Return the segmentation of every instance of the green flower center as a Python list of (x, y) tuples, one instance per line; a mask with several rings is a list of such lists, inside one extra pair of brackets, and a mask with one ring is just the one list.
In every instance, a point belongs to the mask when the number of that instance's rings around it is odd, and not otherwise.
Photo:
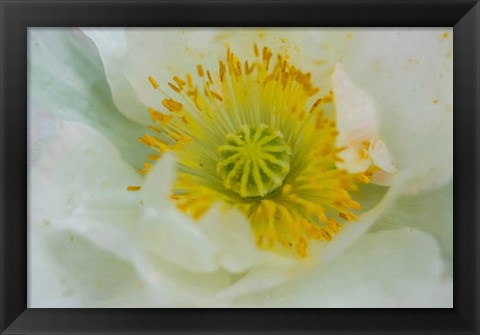
[(291, 151), (289, 146), (285, 142), (283, 134), (279, 131), (261, 123), (259, 126), (250, 126), (244, 125), (237, 133), (230, 133), (225, 136), (225, 144), (216, 149), (222, 159), (217, 164), (217, 172), (223, 182), (225, 188), (234, 192), (243, 197), (262, 197), (281, 186), (290, 170), (290, 161)]

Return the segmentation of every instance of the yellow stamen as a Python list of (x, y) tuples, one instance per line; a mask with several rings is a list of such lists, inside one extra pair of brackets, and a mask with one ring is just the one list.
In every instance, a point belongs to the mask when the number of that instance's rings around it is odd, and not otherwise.
[[(260, 48), (254, 43), (253, 50), (255, 56), (253, 60), (241, 60), (227, 47), (225, 59), (219, 60), (216, 71), (206, 70), (199, 64), (195, 68), (201, 83), (198, 87), (189, 73), (184, 81), (175, 75), (169, 85), (173, 96), (163, 100), (162, 105), (172, 114), (164, 114), (152, 108), (148, 109), (154, 126), (148, 127), (160, 137), (144, 134), (139, 141), (155, 150), (155, 154), (149, 155), (149, 161), (157, 161), (162, 153), (171, 150), (176, 152), (178, 176), (172, 190), (171, 198), (179, 209), (197, 220), (219, 201), (243, 212), (249, 220), (258, 247), (274, 250), (285, 248), (299, 257), (307, 257), (309, 240), (330, 241), (340, 232), (343, 225), (356, 220), (360, 205), (351, 197), (350, 192), (357, 190), (357, 184), (370, 182), (371, 172), (352, 174), (337, 168), (337, 163), (343, 160), (337, 155), (347, 148), (336, 146), (338, 133), (336, 122), (326, 116), (333, 109), (334, 92), (330, 90), (326, 95), (318, 96), (319, 89), (312, 84), (311, 74), (303, 72), (289, 63), (287, 55), (274, 55), (268, 47)], [(361, 142), (359, 155), (368, 156), (368, 146)], [(145, 174), (152, 168), (149, 162), (140, 171)], [(149, 76), (150, 83), (157, 90), (158, 84)]]

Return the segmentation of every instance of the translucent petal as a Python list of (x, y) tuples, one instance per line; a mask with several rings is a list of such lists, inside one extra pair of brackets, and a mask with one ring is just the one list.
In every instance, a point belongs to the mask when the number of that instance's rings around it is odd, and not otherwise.
[(366, 92), (353, 83), (344, 70), (342, 65), (338, 63), (332, 76), (332, 85), (335, 96), (335, 108), (337, 116), (337, 127), (339, 132), (339, 136), (337, 141), (339, 146), (346, 146), (346, 150), (342, 151), (339, 155), (344, 161), (338, 164), (340, 168), (344, 168), (351, 173), (360, 173), (366, 171), (372, 164), (387, 173), (392, 173), (396, 170), (393, 165), (393, 161), (386, 146), (378, 137), (378, 113), (376, 104), (373, 98)]
[[(54, 220), (47, 225), (34, 227), (29, 247), (30, 255), (41, 254), (38, 259), (35, 255), (29, 274), (31, 284), (29, 293), (32, 297), (30, 307), (58, 307), (58, 303), (72, 307), (138, 307), (147, 304), (149, 300), (142, 280), (137, 274), (134, 267), (141, 263), (139, 256), (118, 223), (120, 216), (109, 224), (95, 221), (86, 209), (78, 209), (70, 217)], [(37, 284), (42, 282), (43, 277), (51, 280), (48, 292), (53, 296), (43, 301), (37, 298), (42, 296), (42, 288)], [(116, 216), (120, 213), (111, 213)]]
[(399, 167), (399, 171), (409, 175), (409, 179), (405, 184), (408, 191), (419, 190), (445, 185), (451, 179), (453, 168), (453, 123), (452, 104), (453, 90), (452, 62), (453, 42), (451, 29), (414, 29), (392, 30), (381, 28), (376, 30), (368, 29), (351, 32), (342, 31), (345, 37), (341, 39), (341, 33), (332, 34), (330, 42), (337, 51), (335, 57), (342, 62), (347, 72), (354, 82), (372, 95), (379, 106), (380, 134)]
[(141, 136), (143, 130), (135, 123), (127, 119), (120, 113), (112, 102), (111, 95), (104, 75), (100, 58), (94, 45), (79, 29), (33, 28), (29, 30), (29, 51), (28, 55), (29, 69), (29, 118), (30, 158), (33, 162), (38, 158), (43, 144), (52, 138), (53, 123), (60, 120), (79, 122), (90, 126), (101, 132), (111, 140), (121, 153), (125, 160), (133, 164), (138, 164), (139, 160), (145, 156), (147, 150), (135, 140)]
[(90, 206), (98, 208), (117, 206), (131, 206), (139, 203), (138, 194), (126, 191), (127, 186), (140, 184), (140, 178), (137, 172), (122, 160), (116, 148), (106, 139), (93, 129), (77, 123), (69, 122), (56, 122), (54, 126), (55, 137), (42, 151), (39, 159), (33, 166), (30, 173), (31, 220), (35, 224), (61, 217), (68, 217), (78, 206)]
[(194, 272), (210, 272), (216, 269), (218, 266), (216, 255), (216, 249), (191, 218), (178, 212), (176, 208), (166, 208), (159, 212), (150, 209), (146, 211), (144, 216), (141, 221), (137, 230), (137, 236), (138, 242), (146, 254), (153, 253), (167, 260), (171, 263), (182, 268), (182, 269)]
[(337, 118), (337, 128), (340, 133), (340, 137), (347, 143), (368, 139), (376, 135), (378, 131), (378, 121), (377, 110), (374, 99), (369, 94), (355, 85), (345, 72), (341, 64), (337, 64), (334, 72), (332, 76), (332, 85), (335, 95), (335, 102)]
[(149, 117), (145, 105), (139, 101), (131, 84), (125, 62), (128, 53), (124, 30), (120, 28), (83, 28), (82, 30), (95, 44), (102, 59), (104, 70), (110, 89), (113, 100), (118, 109), (127, 117), (135, 121), (145, 125), (149, 123)]
[(145, 208), (144, 215), (138, 227), (138, 237), (142, 246), (146, 252), (152, 252), (187, 270), (198, 272), (210, 272), (218, 267), (215, 248), (198, 226), (190, 217), (179, 212), (170, 198), (171, 186), (174, 180), (175, 159), (173, 155), (167, 154), (160, 159), (147, 176), (142, 193)]
[(237, 300), (237, 305), (244, 307), (290, 307), (353, 308), (364, 307), (368, 308), (403, 307), (413, 308), (418, 307), (452, 307), (453, 295), (451, 278), (445, 276), (438, 246), (430, 236), (412, 229), (403, 229), (392, 231), (385, 231), (366, 235), (348, 249), (341, 258), (327, 264), (321, 264), (313, 271), (300, 278), (266, 291), (248, 295)]
[(442, 187), (434, 190), (424, 191), (414, 194), (405, 195), (400, 198), (387, 210), (382, 215), (371, 229), (372, 232), (397, 229), (408, 226), (421, 230), (433, 236), (439, 244), (442, 252), (442, 255), (447, 265), (446, 269), (452, 274), (453, 270), (453, 185), (450, 183)]
[(197, 29), (190, 31), (184, 29), (154, 28), (145, 29), (133, 28), (124, 29), (94, 28), (84, 28), (83, 30), (95, 43), (100, 53), (105, 69), (105, 73), (112, 92), (113, 99), (120, 111), (133, 120), (146, 125), (150, 123), (148, 107), (160, 108), (165, 95), (154, 89), (148, 79), (151, 75), (155, 79), (163, 90), (172, 93), (167, 84), (174, 75), (183, 76), (189, 71), (193, 71), (198, 61), (204, 57), (214, 33), (213, 29)]
[[(67, 227), (72, 220), (82, 229), (87, 229), (88, 220), (103, 218), (113, 226), (117, 225), (126, 227), (133, 221), (139, 204), (135, 194), (126, 191), (126, 184), (138, 182), (138, 176), (134, 170), (123, 162), (115, 148), (103, 137), (94, 130), (80, 124), (68, 122), (59, 122), (55, 124), (54, 138), (49, 145), (42, 150), (40, 157), (31, 169), (30, 186), (29, 255), (35, 255), (31, 259), (30, 276), (30, 304), (38, 306), (51, 307), (55, 304), (67, 306), (97, 305), (96, 296), (98, 292), (99, 304), (114, 297), (114, 293), (111, 288), (117, 284), (130, 286), (135, 277), (133, 269), (116, 255), (102, 250), (98, 256), (92, 251), (104, 245), (92, 246), (91, 241), (79, 240), (72, 230)], [(108, 287), (104, 286), (104, 280), (114, 281), (111, 271), (125, 271), (125, 282), (109, 283)], [(91, 238), (100, 238), (102, 243), (107, 243), (112, 238), (112, 234), (97, 234), (89, 229)], [(95, 268), (95, 262), (105, 258), (108, 264), (102, 265), (102, 272)], [(53, 299), (42, 300), (43, 292), (49, 287)], [(89, 206), (96, 215), (84, 215), (85, 210), (84, 206)], [(126, 291), (118, 288), (119, 294)], [(88, 292), (79, 292), (86, 288)], [(72, 266), (78, 262), (78, 267)], [(129, 212), (124, 208), (131, 208)], [(89, 257), (92, 263), (88, 264)]]
[(318, 262), (328, 262), (333, 260), (338, 257), (341, 257), (343, 252), (363, 236), (372, 226), (385, 209), (396, 199), (398, 192), (395, 188), (390, 190), (376, 206), (359, 216), (357, 221), (350, 222), (343, 227), (341, 231), (332, 241), (313, 246), (318, 250), (314, 253), (319, 256)]
[(202, 230), (216, 247), (219, 254), (218, 259), (219, 264), (231, 273), (238, 273), (247, 270), (260, 262), (260, 252), (255, 243), (250, 225), (246, 218), (241, 214), (232, 210), (222, 210), (219, 206), (215, 206), (207, 212), (207, 214), (200, 220), (199, 225)]

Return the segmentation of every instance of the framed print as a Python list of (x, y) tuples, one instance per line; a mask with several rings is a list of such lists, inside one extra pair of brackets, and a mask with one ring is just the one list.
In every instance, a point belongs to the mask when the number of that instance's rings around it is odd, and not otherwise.
[(2, 2), (2, 243), (2, 300), (1, 331), (6, 334), (21, 333), (211, 332), (232, 333), (323, 332), (478, 333), (478, 173), (479, 5), (476, 1), (362, 2), (201, 2), (126, 1)]

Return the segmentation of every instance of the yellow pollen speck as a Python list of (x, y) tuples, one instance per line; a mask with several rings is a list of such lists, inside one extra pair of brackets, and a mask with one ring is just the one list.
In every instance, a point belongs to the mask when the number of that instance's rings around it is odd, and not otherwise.
[(129, 191), (137, 191), (141, 189), (141, 187), (139, 186), (128, 186), (127, 189)]
[[(219, 200), (228, 207), (242, 211), (249, 221), (256, 242), (259, 248), (291, 253), (299, 257), (307, 257), (310, 240), (330, 241), (340, 232), (343, 225), (356, 220), (360, 206), (349, 193), (358, 189), (358, 184), (370, 182), (371, 173), (351, 174), (337, 168), (337, 163), (343, 160), (337, 155), (346, 148), (336, 146), (338, 133), (336, 121), (325, 115), (334, 109), (334, 93), (331, 89), (327, 94), (319, 95), (319, 89), (312, 83), (312, 76), (291, 64), (285, 54), (274, 55), (270, 49), (253, 44), (254, 59), (240, 59), (227, 47), (225, 58), (219, 60), (217, 69), (205, 69), (200, 64), (196, 66), (196, 81), (190, 73), (183, 78), (175, 75), (169, 84), (171, 95), (162, 100), (161, 112), (153, 108), (148, 109), (153, 125), (148, 128), (154, 135), (144, 134), (138, 141), (154, 150), (140, 171), (146, 175), (165, 151), (175, 151), (177, 162), (177, 179), (172, 188), (171, 197), (178, 209), (199, 220)], [(155, 90), (159, 84), (150, 76), (147, 78)], [(139, 190), (140, 186), (128, 186), (129, 191)], [(360, 155), (368, 155), (368, 150), (363, 150)]]
[(444, 32), (442, 35), (442, 36), (444, 39), (448, 38), (449, 34), (448, 32)]

